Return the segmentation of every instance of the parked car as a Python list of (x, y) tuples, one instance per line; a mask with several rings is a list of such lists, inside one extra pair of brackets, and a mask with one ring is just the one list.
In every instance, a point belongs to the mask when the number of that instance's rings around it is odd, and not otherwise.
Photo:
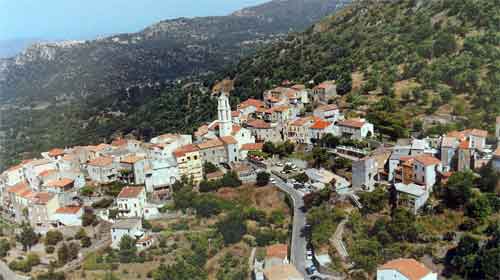
[(306, 254), (306, 259), (308, 260), (312, 260), (313, 259), (313, 255), (312, 251), (307, 251)]
[(279, 162), (275, 164), (277, 165), (275, 166), (282, 167), (283, 165), (283, 163)]
[(276, 180), (273, 178), (271, 178), (270, 181), (273, 185), (274, 184), (276, 183)]

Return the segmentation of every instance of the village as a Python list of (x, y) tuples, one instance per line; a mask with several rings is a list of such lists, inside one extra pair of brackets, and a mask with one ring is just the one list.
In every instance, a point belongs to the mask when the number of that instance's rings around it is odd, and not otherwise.
[[(401, 199), (399, 205), (408, 209), (416, 215), (423, 211), (436, 185), (447, 181), (454, 173), (468, 170), (477, 171), (487, 164), (500, 173), (500, 117), (496, 118), (495, 135), (490, 135), (484, 130), (472, 128), (421, 139), (413, 138), (399, 139), (391, 144), (377, 134), (377, 128), (362, 116), (348, 117), (336, 102), (337, 92), (335, 81), (326, 81), (312, 88), (287, 82), (263, 93), (263, 100), (248, 99), (231, 108), (230, 91), (222, 87), (213, 92), (218, 104), (217, 119), (198, 128), (192, 135), (172, 134), (159, 135), (146, 142), (127, 136), (96, 145), (56, 148), (41, 154), (39, 158), (25, 160), (0, 174), (0, 206), (4, 220), (30, 228), (39, 236), (58, 230), (66, 236), (72, 236), (92, 224), (93, 232), (87, 231), (84, 238), (91, 240), (88, 248), (73, 259), (82, 261), (85, 254), (99, 247), (119, 248), (124, 236), (132, 237), (139, 251), (146, 250), (158, 242), (157, 237), (151, 230), (143, 227), (144, 221), (161, 219), (174, 214), (167, 209), (174, 193), (173, 185), (184, 178), (192, 180), (196, 192), (210, 181), (218, 180), (225, 176), (237, 176), (242, 182), (256, 182), (263, 173), (269, 174), (268, 181), (293, 198), (296, 208), (303, 207), (303, 198), (328, 188), (356, 208), (364, 208), (359, 198), (360, 194), (383, 188), (386, 193), (393, 189)], [(293, 235), (288, 244), (275, 244), (267, 247), (263, 258), (253, 260), (253, 275), (256, 280), (307, 279), (333, 279), (320, 268), (333, 261), (328, 254), (319, 254), (300, 231), (311, 231), (303, 210), (294, 209)], [(437, 279), (437, 273), (414, 259), (395, 259), (377, 268), (377, 279)], [(321, 163), (334, 158), (341, 166), (336, 170), (328, 170)], [(341, 237), (337, 245), (340, 256), (347, 253)], [(497, 144), (488, 140), (495, 137)], [(19, 249), (14, 255), (23, 255)]]

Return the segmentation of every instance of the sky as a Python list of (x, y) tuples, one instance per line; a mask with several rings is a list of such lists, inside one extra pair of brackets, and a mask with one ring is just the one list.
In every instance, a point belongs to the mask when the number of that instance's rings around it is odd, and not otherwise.
[(225, 15), (242, 8), (266, 2), (269, 0), (0, 0), (0, 40), (8, 40), (24, 38), (57, 39), (90, 39), (100, 36), (121, 33), (137, 32), (149, 25), (162, 20), (183, 17)]

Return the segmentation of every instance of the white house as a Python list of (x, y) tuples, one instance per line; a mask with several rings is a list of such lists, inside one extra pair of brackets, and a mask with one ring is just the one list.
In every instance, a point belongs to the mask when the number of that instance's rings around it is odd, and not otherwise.
[(432, 191), (432, 188), (435, 184), (437, 180), (437, 173), (442, 172), (442, 168), (441, 161), (434, 157), (427, 155), (422, 155), (414, 157), (413, 169), (414, 183), (425, 186), (429, 191)]
[(379, 268), (377, 270), (377, 280), (437, 280), (438, 278), (437, 274), (428, 269), (425, 265), (413, 259), (396, 259), (388, 262)]
[(500, 172), (500, 145), (496, 150), (493, 155), (492, 162), (493, 169), (497, 170), (496, 171)]
[(278, 142), (283, 141), (283, 137), (281, 135), (281, 130), (277, 127), (276, 123), (270, 123), (263, 120), (258, 119), (250, 121), (246, 124), (248, 129), (249, 129), (257, 142), (267, 142), (265, 141)]
[[(413, 213), (416, 214), (425, 204), (429, 197), (429, 192), (422, 186), (417, 185), (412, 183), (408, 184), (398, 183), (394, 185), (398, 194), (399, 201), (405, 201), (408, 207), (412, 209)], [(407, 198), (405, 200), (401, 199), (401, 195), (403, 195)]]
[(128, 218), (142, 218), (144, 215), (144, 208), (146, 204), (146, 192), (144, 187), (124, 187), (121, 191), (117, 197), (116, 202), (118, 206), (119, 213), (118, 216)]
[(369, 123), (364, 119), (349, 119), (345, 120), (341, 120), (336, 124), (339, 129), (338, 132), (339, 136), (348, 137), (346, 138), (356, 139), (360, 140), (370, 136), (374, 136), (374, 128), (373, 124)]
[(13, 186), (17, 184), (26, 180), (23, 170), (23, 166), (24, 165), (20, 164), (19, 165), (13, 166), (6, 170), (3, 174), (6, 178), (5, 182), (7, 186)]
[(333, 104), (329, 104), (327, 105), (323, 105), (319, 106), (314, 110), (313, 115), (325, 120), (334, 122), (341, 119), (342, 117), (340, 113), (340, 111), (337, 105)]
[(50, 220), (55, 221), (57, 221), (58, 224), (62, 226), (82, 226), (82, 218), (84, 211), (82, 207), (80, 206), (65, 206), (67, 207), (62, 207), (58, 208), (55, 212), (50, 218)]
[(321, 138), (327, 134), (334, 134), (335, 132), (335, 127), (332, 122), (321, 119), (317, 119), (312, 125), (310, 125), (308, 130), (309, 134), (308, 139), (309, 137), (308, 143), (313, 143), (318, 142)]
[(130, 155), (125, 157), (120, 160), (120, 165), (121, 171), (125, 171), (130, 172), (130, 176), (127, 181), (136, 185), (145, 184), (145, 174), (146, 160), (144, 157), (135, 155)]
[(372, 190), (376, 182), (377, 177), (378, 173), (378, 163), (374, 157), (366, 157), (356, 161), (352, 161), (352, 186), (355, 188), (362, 188), (368, 190)]
[(119, 169), (117, 165), (111, 157), (98, 157), (88, 163), (87, 168), (90, 179), (98, 183), (103, 183), (103, 184), (112, 182), (117, 180)]
[(121, 219), (116, 221), (116, 223), (112, 225), (111, 230), (112, 243), (111, 247), (115, 249), (119, 249), (120, 242), (122, 238), (127, 235), (134, 239), (139, 240), (145, 236), (145, 233), (142, 227), (142, 223), (141, 219)]

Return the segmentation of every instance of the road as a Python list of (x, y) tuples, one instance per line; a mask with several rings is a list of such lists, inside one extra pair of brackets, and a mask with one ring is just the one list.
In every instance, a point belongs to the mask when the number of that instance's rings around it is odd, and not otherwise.
[(15, 272), (11, 271), (9, 267), (2, 261), (0, 261), (0, 275), (6, 280), (25, 280), (29, 279), (28, 277), (17, 275)]
[(302, 229), (303, 229), (306, 223), (306, 214), (300, 209), (304, 206), (303, 199), (300, 193), (292, 187), (289, 186), (277, 176), (273, 175), (272, 176), (276, 181), (275, 185), (283, 191), (290, 195), (293, 201), (294, 212), (293, 221), (293, 225), (291, 247), (291, 255), (290, 260), (292, 264), (294, 264), (298, 271), (305, 275), (306, 255), (305, 257), (306, 249), (306, 244), (307, 242), (305, 236), (301, 236)]

